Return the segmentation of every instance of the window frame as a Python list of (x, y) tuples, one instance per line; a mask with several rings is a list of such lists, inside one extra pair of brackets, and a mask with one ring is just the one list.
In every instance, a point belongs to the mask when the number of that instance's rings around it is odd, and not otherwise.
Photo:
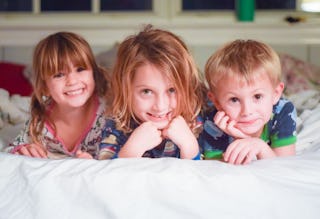
[[(33, 44), (46, 35), (55, 31), (66, 30), (82, 33), (93, 45), (104, 45), (118, 42), (127, 36), (137, 31), (145, 24), (150, 23), (155, 26), (171, 30), (181, 36), (191, 44), (202, 45), (206, 45), (214, 39), (215, 43), (222, 43), (227, 39), (237, 37), (248, 37), (265, 39), (270, 42), (285, 43), (303, 43), (307, 42), (320, 44), (320, 13), (309, 13), (298, 11), (286, 11), (282, 10), (270, 11), (256, 11), (254, 22), (240, 22), (236, 20), (235, 11), (211, 12), (213, 11), (190, 12), (181, 12), (181, 0), (153, 0), (153, 10), (149, 12), (106, 12), (100, 13), (97, 11), (99, 0), (91, 0), (94, 5), (92, 13), (83, 12), (75, 13), (39, 12), (40, 7), (39, 0), (33, 0), (36, 4), (33, 13), (0, 13), (0, 45), (28, 45)], [(284, 20), (286, 15), (303, 17), (307, 18), (306, 22), (302, 22), (295, 24), (290, 24)]]
[[(79, 16), (84, 16), (91, 20), (100, 19), (101, 17), (105, 17), (113, 21), (121, 21), (125, 20), (137, 22), (145, 22), (145, 18), (147, 15), (151, 22), (170, 21), (181, 23), (182, 21), (191, 19), (204, 24), (209, 23), (213, 23), (217, 24), (221, 23), (233, 23), (238, 21), (235, 18), (235, 10), (229, 10), (224, 11), (216, 10), (183, 11), (182, 10), (182, 0), (153, 0), (153, 7), (152, 11), (142, 12), (143, 11), (135, 12), (124, 12), (100, 11), (100, 0), (91, 0), (92, 4), (92, 8), (91, 12), (41, 12), (40, 3), (41, 0), (32, 0), (33, 8), (32, 12), (0, 12), (0, 18), (13, 17), (19, 18), (23, 17), (29, 20), (33, 17), (37, 19), (40, 18), (50, 22), (50, 19), (55, 19), (55, 21), (62, 24), (62, 25), (68, 23), (65, 19), (66, 17), (70, 17), (70, 21), (73, 25), (75, 19), (79, 19)], [(314, 19), (315, 18), (320, 18), (319, 13), (306, 12), (300, 11), (300, 4), (302, 0), (297, 0), (298, 10), (255, 10), (255, 22), (266, 22), (273, 23), (278, 21), (288, 15), (297, 17), (300, 16)], [(24, 22), (22, 18), (21, 22)], [(187, 23), (191, 23), (188, 20)]]

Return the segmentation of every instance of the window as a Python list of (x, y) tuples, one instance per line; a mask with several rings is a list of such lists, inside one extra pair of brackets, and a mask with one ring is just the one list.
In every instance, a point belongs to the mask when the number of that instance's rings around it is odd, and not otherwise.
[(32, 10), (32, 0), (0, 0), (0, 13), (1, 11), (10, 12), (31, 12)]
[[(233, 10), (235, 7), (235, 1), (233, 0), (183, 0), (183, 10), (189, 11), (190, 10), (222, 10)], [(256, 9), (259, 10), (280, 9), (280, 10), (285, 9), (296, 9), (296, 0), (267, 0), (269, 1), (261, 0), (256, 0)]]
[(41, 0), (41, 11), (45, 12), (48, 11), (85, 11), (90, 12), (91, 10), (91, 0), (53, 0)]
[[(0, 0), (0, 12), (28, 12), (37, 11), (36, 7), (39, 7), (41, 12), (77, 11), (82, 12), (102, 12), (119, 11), (123, 12), (144, 11), (150, 11), (155, 10), (155, 3), (160, 4), (165, 0), (66, 0)], [(320, 0), (256, 0), (256, 10), (289, 10), (302, 9), (308, 11), (320, 10)], [(168, 7), (175, 5), (177, 2), (181, 2), (181, 11), (217, 10), (234, 10), (235, 6), (234, 0), (178, 0), (172, 1), (168, 0)]]
[(152, 11), (152, 0), (66, 0), (5, 0), (0, 0), (0, 11), (5, 12), (28, 12), (37, 11), (36, 7), (40, 4), (40, 12), (64, 12), (69, 11), (76, 12), (74, 11), (83, 12), (93, 12), (93, 5), (100, 5), (97, 10), (101, 12), (108, 11)]
[(234, 0), (183, 0), (182, 5), (182, 10), (188, 11), (199, 10), (227, 10), (234, 9)]
[(144, 10), (151, 11), (152, 9), (152, 1), (150, 0), (101, 0), (101, 11), (117, 11), (121, 10), (128, 11), (146, 11)]

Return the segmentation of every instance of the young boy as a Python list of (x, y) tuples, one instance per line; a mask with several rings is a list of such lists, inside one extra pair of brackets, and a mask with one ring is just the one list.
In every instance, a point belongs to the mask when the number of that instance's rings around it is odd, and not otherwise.
[(208, 98), (212, 101), (213, 105), (210, 112), (205, 115), (204, 129), (199, 139), (204, 159), (210, 159), (221, 158), (226, 162), (233, 164), (246, 164), (255, 159), (261, 159), (279, 156), (295, 155), (296, 129), (296, 112), (295, 108), (291, 102), (281, 98), (285, 83), (281, 82), (281, 67), (279, 58), (276, 52), (269, 46), (263, 43), (252, 40), (236, 40), (227, 44), (221, 48), (208, 59), (205, 69), (205, 74), (209, 87)]

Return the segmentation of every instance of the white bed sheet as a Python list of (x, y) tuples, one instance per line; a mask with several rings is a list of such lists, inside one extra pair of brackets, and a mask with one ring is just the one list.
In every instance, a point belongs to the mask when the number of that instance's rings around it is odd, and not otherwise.
[(319, 148), (313, 152), (291, 157), (256, 161), (249, 165), (243, 166), (236, 166), (217, 161), (196, 161), (167, 158), (155, 159), (120, 159), (103, 161), (74, 159), (60, 160), (49, 160), (28, 158), (0, 153), (0, 215), (0, 219), (33, 218), (92, 218), (96, 219), (109, 218), (232, 218), (273, 218), (298, 218), (318, 219), (320, 215), (320, 153)]
[[(166, 218), (243, 218), (276, 219), (291, 218), (319, 219), (320, 212), (320, 100), (318, 92), (310, 91), (290, 97), (299, 110), (297, 152), (297, 156), (260, 160), (245, 166), (236, 166), (217, 161), (194, 161), (169, 158), (153, 159), (121, 159), (101, 161), (76, 159), (50, 160), (31, 158), (0, 152), (0, 219), (13, 219), (90, 218), (94, 219), (107, 218)], [(12, 126), (6, 126), (0, 129), (0, 134), (4, 146), (9, 139), (16, 135), (21, 127), (22, 123)]]

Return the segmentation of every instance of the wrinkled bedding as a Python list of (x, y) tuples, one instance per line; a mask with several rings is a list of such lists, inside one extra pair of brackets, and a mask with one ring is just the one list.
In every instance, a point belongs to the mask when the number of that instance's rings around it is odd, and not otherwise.
[[(278, 158), (255, 161), (247, 166), (236, 166), (217, 161), (197, 161), (168, 158), (154, 159), (119, 159), (102, 161), (77, 159), (51, 160), (24, 157), (0, 152), (0, 219), (15, 219), (88, 218), (98, 219), (107, 218), (230, 218), (270, 218), (274, 219), (295, 218), (318, 219), (320, 214), (320, 134), (320, 95), (318, 91), (310, 90), (293, 95), (289, 97), (295, 104), (299, 112), (298, 129), (297, 155), (293, 157)], [(6, 122), (0, 131), (3, 148), (11, 138), (15, 136), (23, 123)]]
[(314, 151), (288, 158), (280, 158), (257, 161), (247, 166), (236, 166), (217, 161), (202, 161), (182, 160), (170, 158), (152, 159), (121, 159), (100, 161), (75, 159), (57, 160), (34, 159), (0, 153), (0, 215), (0, 219), (21, 218), (25, 219), (44, 218), (96, 218), (189, 218), (280, 218), (303, 218), (314, 219), (319, 218), (320, 208), (320, 153), (319, 147)]

